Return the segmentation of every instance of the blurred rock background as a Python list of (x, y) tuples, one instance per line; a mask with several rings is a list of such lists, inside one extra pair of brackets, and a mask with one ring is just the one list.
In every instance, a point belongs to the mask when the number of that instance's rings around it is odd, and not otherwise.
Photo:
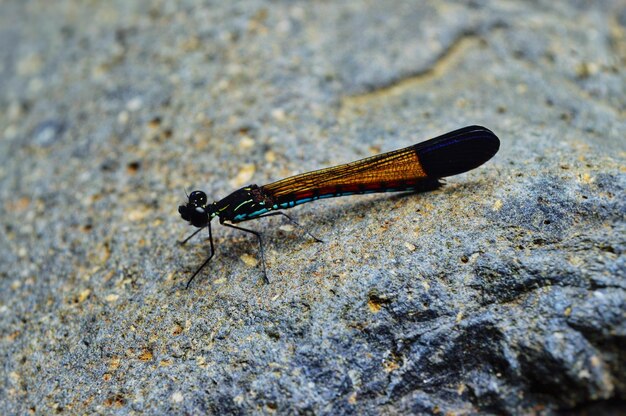
[[(3, 369), (0, 384), (0, 411), (4, 414), (174, 413), (259, 414), (489, 414), (620, 413), (626, 404), (626, 239), (624, 190), (626, 183), (626, 6), (623, 1), (348, 1), (338, 2), (268, 1), (41, 1), (5, 0), (0, 3), (0, 349)], [(296, 173), (345, 162), (405, 146), (468, 124), (487, 125), (502, 139), (500, 153), (484, 167), (449, 180), (443, 189), (420, 195), (375, 195), (318, 201), (290, 211), (309, 231), (326, 241), (322, 246), (276, 217), (247, 224), (265, 235), (270, 286), (263, 284), (255, 239), (215, 224), (216, 257), (186, 292), (184, 282), (208, 254), (206, 236), (181, 249), (174, 243), (191, 231), (175, 212), (188, 190), (203, 189), (215, 200), (248, 183), (263, 184)]]

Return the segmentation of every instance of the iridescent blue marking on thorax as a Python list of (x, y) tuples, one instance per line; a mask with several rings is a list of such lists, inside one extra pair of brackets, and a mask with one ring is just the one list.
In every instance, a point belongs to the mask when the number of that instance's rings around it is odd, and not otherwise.
[(270, 209), (264, 208), (254, 212), (248, 213), (242, 213), (237, 215), (233, 217), (233, 221), (241, 221), (255, 218), (269, 211), (270, 211)]

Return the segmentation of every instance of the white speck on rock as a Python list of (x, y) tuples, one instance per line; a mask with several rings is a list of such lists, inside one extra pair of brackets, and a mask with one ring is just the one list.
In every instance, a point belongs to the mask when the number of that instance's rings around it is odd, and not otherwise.
[(136, 97), (127, 102), (126, 107), (129, 111), (136, 111), (142, 108), (143, 102), (141, 98), (140, 97)]

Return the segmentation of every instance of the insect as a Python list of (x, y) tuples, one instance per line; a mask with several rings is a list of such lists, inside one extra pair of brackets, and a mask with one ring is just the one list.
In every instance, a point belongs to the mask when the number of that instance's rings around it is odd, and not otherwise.
[[(262, 237), (258, 232), (236, 225), (241, 222), (280, 214), (299, 226), (295, 220), (281, 210), (319, 199), (358, 194), (407, 191), (421, 192), (435, 189), (441, 186), (440, 178), (463, 173), (482, 165), (497, 153), (500, 143), (496, 135), (487, 128), (479, 126), (468, 126), (406, 148), (377, 155), (349, 163), (297, 175), (262, 186), (252, 184), (235, 191), (221, 200), (209, 203), (204, 191), (194, 191), (188, 195), (188, 203), (179, 206), (178, 211), (183, 219), (199, 229), (180, 243), (184, 244), (204, 228), (208, 228), (210, 245), (210, 255), (188, 280), (187, 287), (212, 258), (215, 252), (210, 221), (218, 216), (220, 224), (255, 235), (258, 239), (265, 283), (269, 283), (266, 270)], [(307, 232), (315, 241), (322, 241)]]

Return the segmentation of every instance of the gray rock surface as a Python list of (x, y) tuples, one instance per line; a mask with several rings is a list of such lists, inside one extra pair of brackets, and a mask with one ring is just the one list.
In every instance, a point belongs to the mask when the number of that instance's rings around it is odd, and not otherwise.
[[(626, 139), (626, 6), (623, 1), (584, 2), (516, 1), (427, 2), (350, 0), (345, 2), (55, 1), (4, 0), (0, 5), (0, 350), (3, 368), (0, 389), (1, 414), (99, 413), (332, 414), (619, 413), (626, 403)], [(448, 180), (441, 190), (417, 195), (376, 195), (316, 201), (289, 212), (326, 244), (318, 244), (277, 218), (248, 223), (265, 235), (270, 286), (263, 284), (254, 238), (216, 225), (217, 257), (186, 292), (184, 282), (207, 255), (208, 243), (200, 238), (185, 248), (174, 244), (190, 230), (175, 212), (186, 190), (205, 189), (216, 200), (246, 183), (263, 184), (293, 174), (399, 148), (468, 124), (482, 124), (495, 131), (503, 141), (498, 155), (482, 168)]]

